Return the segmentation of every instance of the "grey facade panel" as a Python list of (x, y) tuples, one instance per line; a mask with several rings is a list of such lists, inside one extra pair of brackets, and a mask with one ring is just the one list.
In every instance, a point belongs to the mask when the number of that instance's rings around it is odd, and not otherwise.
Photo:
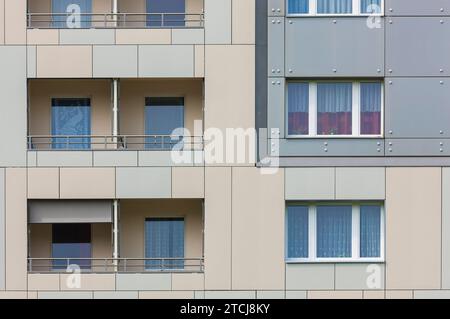
[(386, 154), (389, 156), (450, 156), (450, 139), (387, 139), (385, 142)]
[(335, 277), (336, 290), (379, 290), (385, 288), (385, 266), (382, 264), (336, 264)]
[[(286, 18), (286, 75), (291, 77), (384, 77), (384, 20), (379, 28), (368, 28), (367, 23), (367, 18), (356, 17), (342, 18)], [(278, 46), (278, 43), (270, 43), (268, 47)]]
[(59, 32), (59, 40), (61, 45), (65, 45), (76, 44), (74, 45), (83, 44), (98, 44), (102, 45), (107, 44), (115, 44), (115, 30), (111, 29), (61, 29)]
[(271, 129), (279, 129), (280, 134), (279, 137), (282, 138), (286, 137), (285, 132), (285, 78), (269, 78), (268, 89), (268, 135), (269, 139), (272, 136)]
[(150, 291), (161, 291), (170, 290), (172, 285), (171, 274), (166, 273), (164, 274), (117, 274), (116, 279), (116, 286), (118, 291), (131, 291), (135, 290)]
[(335, 284), (335, 264), (286, 264), (286, 290), (334, 290)]
[(118, 198), (170, 198), (172, 189), (171, 178), (171, 167), (165, 167), (127, 168), (119, 167), (116, 171), (116, 193)]
[(194, 45), (143, 45), (138, 48), (139, 53), (138, 76), (141, 77), (194, 77)]
[(5, 242), (6, 238), (5, 217), (5, 169), (0, 167), (0, 290), (5, 289)]
[(30, 78), (35, 78), (37, 75), (37, 50), (36, 46), (27, 46), (27, 77)]
[(285, 19), (281, 17), (272, 17), (268, 19), (268, 39), (269, 43), (268, 50), (268, 70), (269, 76), (282, 77), (285, 73), (284, 67), (285, 63), (285, 47), (284, 43), (285, 35)]
[(93, 46), (93, 77), (102, 78), (110, 78), (137, 77), (138, 71), (138, 67), (137, 46), (130, 45), (122, 46)]
[(232, 37), (232, 0), (223, 0), (219, 1), (215, 0), (204, 0), (205, 12), (205, 38), (206, 44), (230, 44)]
[(386, 74), (390, 76), (450, 76), (450, 41), (446, 41), (450, 36), (450, 18), (434, 17), (418, 17), (414, 18), (400, 17), (389, 18), (389, 23), (386, 24)]
[(268, 0), (268, 15), (271, 16), (281, 16), (285, 15), (285, 1), (287, 0)]
[(385, 98), (386, 102), (385, 113), (385, 133), (387, 138), (439, 138), (450, 137), (450, 109), (448, 104), (450, 100), (450, 80), (443, 78), (393, 78), (386, 80)]
[(434, 0), (430, 1), (422, 0), (385, 0), (385, 9), (386, 15), (393, 16), (437, 16), (450, 15), (450, 1), (446, 0)]
[(33, 200), (28, 202), (28, 217), (29, 223), (34, 224), (72, 223), (112, 223), (112, 201), (104, 200), (85, 200), (81, 201), (73, 200)]

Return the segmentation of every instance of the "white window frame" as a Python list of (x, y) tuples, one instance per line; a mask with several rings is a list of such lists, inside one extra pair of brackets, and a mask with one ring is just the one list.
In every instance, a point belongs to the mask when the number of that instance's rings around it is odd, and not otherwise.
[[(342, 80), (337, 80), (305, 81), (298, 80), (288, 81), (286, 85), (285, 94), (285, 117), (286, 137), (296, 139), (327, 138), (325, 139), (348, 138), (360, 138), (367, 139), (382, 138), (384, 135), (384, 82), (375, 79), (371, 80), (354, 81), (350, 80)], [(322, 83), (352, 83), (352, 135), (323, 135), (317, 134), (317, 84)], [(360, 103), (361, 99), (360, 92), (362, 83), (375, 83), (373, 82), (381, 83), (381, 97), (380, 134), (360, 134), (361, 122)], [(289, 106), (288, 87), (289, 83), (309, 83), (309, 106), (308, 111), (309, 118), (308, 122), (309, 130), (308, 134), (303, 135), (293, 134), (289, 134)]]
[[(296, 206), (308, 206), (308, 258), (288, 258), (288, 226), (287, 218), (285, 218), (285, 262), (288, 263), (385, 263), (385, 209), (382, 202), (308, 202), (306, 203), (298, 202), (287, 204), (285, 213), (287, 217), (289, 207)], [(347, 258), (321, 258), (317, 257), (317, 206), (352, 206), (352, 256)], [(380, 257), (371, 258), (363, 257), (365, 258), (360, 257), (360, 206), (375, 205), (380, 206)]]
[[(370, 13), (361, 13), (361, 0), (352, 0), (352, 13), (345, 13), (341, 14), (337, 13), (327, 13), (323, 14), (321, 13), (317, 13), (317, 0), (309, 0), (309, 13), (292, 13), (286, 12), (286, 17), (329, 17), (344, 16), (342, 17), (349, 16), (384, 16), (384, 6), (385, 0), (381, 0), (381, 12), (372, 14)], [(291, 0), (286, 0), (286, 11), (288, 10), (288, 2)]]

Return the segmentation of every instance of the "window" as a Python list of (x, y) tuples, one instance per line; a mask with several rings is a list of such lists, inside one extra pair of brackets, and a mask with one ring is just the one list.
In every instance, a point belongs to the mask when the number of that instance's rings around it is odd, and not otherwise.
[(288, 205), (286, 214), (286, 260), (293, 262), (335, 262), (356, 261), (367, 262), (384, 260), (384, 215), (383, 206), (379, 203), (300, 203)]
[(52, 224), (52, 258), (58, 258), (69, 259), (67, 260), (60, 260), (58, 259), (53, 261), (53, 270), (66, 270), (68, 265), (74, 264), (79, 266), (82, 269), (91, 269), (91, 261), (83, 258), (91, 258), (91, 224)]
[(325, 15), (357, 15), (380, 14), (384, 13), (383, 0), (287, 0), (287, 14), (291, 16), (300, 15), (318, 15), (316, 16)]
[(163, 150), (172, 149), (177, 144), (182, 143), (182, 138), (172, 137), (174, 129), (184, 128), (184, 98), (146, 98), (145, 117), (145, 134), (148, 135), (145, 144), (147, 149)]
[(52, 149), (90, 149), (91, 121), (91, 116), (90, 99), (86, 98), (54, 98), (52, 101), (52, 135), (54, 136), (52, 140)]
[(92, 0), (53, 0), (52, 2), (53, 26), (59, 28), (89, 28), (91, 25), (91, 18), (90, 14), (92, 13)]
[(382, 83), (378, 81), (368, 82), (321, 81), (317, 82), (288, 82), (287, 87), (287, 131), (289, 137), (380, 137), (382, 133), (382, 118), (383, 90)]
[[(147, 218), (145, 225), (145, 258), (155, 258), (155, 260), (146, 260), (146, 270), (177, 269), (184, 269), (184, 263), (182, 259), (184, 257), (184, 218)], [(182, 260), (170, 260), (170, 258), (179, 258)], [(162, 260), (165, 258), (169, 258), (169, 260)]]
[(147, 26), (152, 27), (185, 27), (185, 6), (186, 8), (185, 0), (147, 0)]

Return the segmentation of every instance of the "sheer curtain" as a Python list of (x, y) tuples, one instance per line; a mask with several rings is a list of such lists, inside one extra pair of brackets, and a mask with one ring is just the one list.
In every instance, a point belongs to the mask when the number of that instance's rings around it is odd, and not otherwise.
[(361, 0), (361, 13), (381, 13), (381, 1), (383, 0)]
[(352, 135), (352, 83), (318, 83), (317, 88), (317, 135)]
[[(155, 218), (153, 219), (147, 219), (145, 229), (145, 254), (146, 258), (184, 258), (184, 219), (173, 219)], [(182, 260), (178, 261), (165, 261), (163, 265), (160, 260), (146, 261), (146, 269), (160, 269), (161, 266), (171, 269), (180, 269), (184, 268), (184, 263)]]
[(288, 235), (287, 243), (288, 247), (287, 252), (287, 258), (307, 258), (309, 254), (308, 253), (308, 235), (309, 237), (308, 230), (308, 206), (289, 206), (287, 214), (287, 225)]
[(185, 0), (147, 0), (147, 12), (149, 15), (147, 18), (147, 26), (154, 27), (159, 27), (163, 26), (170, 27), (180, 27), (185, 26), (185, 15), (181, 14), (186, 12), (186, 7)]
[(373, 83), (361, 83), (361, 99), (360, 103), (361, 113), (361, 134), (370, 135), (377, 135), (381, 134), (381, 96), (382, 98), (381, 89), (381, 82), (375, 82)]
[(352, 13), (352, 0), (317, 0), (317, 13), (322, 14), (339, 14)]
[(288, 135), (309, 135), (309, 83), (289, 83), (288, 86)]
[(309, 11), (309, 0), (289, 0), (288, 3), (288, 13), (293, 14), (307, 14)]
[(381, 237), (381, 207), (373, 205), (371, 206), (365, 205), (360, 207), (360, 256), (368, 258), (373, 257), (380, 257)]
[[(80, 13), (92, 13), (92, 0), (52, 0), (52, 14), (63, 14), (70, 13), (75, 14), (78, 12), (70, 9), (72, 4), (80, 7)], [(53, 27), (64, 28), (70, 27), (68, 23), (67, 24), (68, 15), (57, 15), (59, 16), (54, 16), (53, 21)], [(80, 16), (81, 22), (80, 27), (86, 28), (90, 27), (91, 23), (91, 16)]]
[(351, 257), (352, 221), (352, 206), (317, 206), (317, 258), (340, 258)]
[(52, 136), (78, 136), (83, 135), (83, 137), (77, 138), (78, 137), (68, 139), (64, 137), (54, 137), (52, 143), (52, 148), (57, 149), (90, 149), (91, 121), (91, 114), (90, 99), (52, 99)]

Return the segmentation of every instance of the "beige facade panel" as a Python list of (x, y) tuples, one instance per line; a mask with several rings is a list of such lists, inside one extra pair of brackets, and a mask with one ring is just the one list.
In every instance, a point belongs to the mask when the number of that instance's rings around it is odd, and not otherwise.
[(232, 44), (255, 44), (255, 1), (259, 0), (232, 0)]
[(118, 167), (116, 173), (116, 193), (118, 198), (132, 198), (136, 199), (155, 198), (170, 198), (172, 193), (171, 176), (171, 167), (144, 167), (140, 168), (122, 167)]
[(363, 292), (361, 291), (308, 291), (307, 295), (309, 300), (310, 299), (362, 299), (363, 297)]
[(387, 290), (386, 293), (386, 299), (413, 299), (413, 291), (411, 290)]
[(48, 291), (50, 292), (38, 292), (38, 299), (53, 299), (57, 300), (70, 299), (78, 299), (83, 300), (92, 299), (93, 297), (93, 292), (80, 292), (76, 291), (62, 292), (52, 292)]
[(204, 191), (205, 187), (204, 182), (204, 168), (200, 167), (173, 167), (172, 170), (172, 198), (204, 198)]
[(57, 29), (39, 29), (35, 28), (37, 29), (28, 29), (27, 32), (27, 45), (58, 45), (59, 43), (59, 30)]
[(115, 198), (115, 168), (60, 168), (60, 197), (63, 199), (104, 199)]
[(92, 46), (69, 46), (39, 46), (37, 50), (37, 76), (44, 78), (88, 78), (92, 77)]
[(194, 77), (199, 78), (203, 78), (205, 74), (205, 46), (203, 45), (195, 45), (195, 59), (194, 63), (195, 63)]
[(35, 46), (27, 46), (27, 77), (30, 78), (35, 78), (37, 75), (37, 60), (36, 62), (37, 56), (37, 47)]
[(190, 274), (192, 273), (180, 274), (175, 273), (173, 274), (172, 275), (172, 290), (179, 291), (205, 290), (204, 279), (204, 274)]
[(376, 300), (381, 299), (385, 299), (385, 291), (383, 290), (371, 290), (367, 291), (363, 291), (363, 299)]
[(194, 77), (194, 45), (141, 45), (139, 48), (139, 77), (159, 78), (176, 77)]
[(4, 35), (5, 44), (12, 45), (22, 45), (26, 44), (26, 20), (27, 4), (27, 0), (4, 0), (4, 29), (5, 37)]
[(93, 77), (98, 78), (130, 78), (137, 77), (138, 69), (138, 52), (137, 46), (132, 46), (102, 45), (98, 45), (93, 47)]
[(441, 287), (441, 168), (388, 168), (386, 176), (386, 283), (387, 289), (436, 289)]
[(115, 29), (96, 29), (93, 28), (89, 29), (59, 29), (59, 43), (62, 45), (110, 45), (115, 44)]
[(243, 300), (250, 299), (256, 299), (256, 291), (240, 291), (237, 290), (233, 291), (205, 291), (205, 298), (208, 299), (239, 299)]
[(335, 168), (285, 168), (285, 196), (286, 200), (333, 200), (335, 197)]
[(335, 277), (334, 276), (335, 268), (334, 264), (286, 264), (286, 290), (334, 290)]
[(92, 152), (84, 151), (38, 151), (36, 155), (36, 166), (45, 167), (57, 167), (61, 166), (80, 167), (88, 167), (92, 166)]
[(336, 168), (336, 199), (341, 200), (385, 200), (385, 168)]
[(444, 167), (442, 170), (442, 289), (450, 289), (450, 168)]
[(139, 291), (139, 299), (193, 299), (194, 297), (194, 292), (192, 291)]
[(171, 29), (116, 29), (116, 45), (130, 44), (141, 45), (149, 44), (158, 45), (171, 44)]
[(28, 168), (28, 199), (59, 199), (59, 168)]
[(11, 291), (0, 291), (0, 300), (6, 299), (4, 300), (11, 299), (27, 299), (28, 296), (27, 292)]
[(194, 166), (195, 160), (196, 159), (200, 162), (203, 158), (203, 152), (196, 152), (186, 151), (181, 154), (182, 158), (188, 159), (186, 163), (178, 163), (173, 160), (172, 157), (171, 151), (138, 151), (138, 166), (147, 167), (162, 167), (185, 166)]
[(207, 44), (231, 44), (231, 40), (232, 34), (231, 30), (232, 28), (232, 0), (204, 0), (205, 10), (205, 40)]
[(138, 299), (139, 295), (138, 291), (132, 291), (128, 292), (124, 291), (117, 292), (119, 291), (103, 291), (97, 292), (99, 291), (94, 291), (94, 299), (107, 299), (111, 300), (118, 299), (122, 300), (125, 299)]
[(232, 289), (237, 290), (253, 289), (264, 290), (276, 290), (284, 288), (285, 278), (284, 253), (284, 212), (285, 206), (284, 197), (284, 173), (281, 169), (277, 174), (269, 175), (263, 175), (260, 169), (254, 168), (232, 168)]
[(3, 2), (6, 0), (0, 0), (0, 45), (4, 44), (4, 34), (5, 36), (4, 29), (4, 17), (5, 19), (4, 12), (4, 7), (5, 3)]
[(73, 274), (60, 274), (60, 290), (64, 291), (68, 290), (69, 291), (75, 290), (84, 291), (115, 291), (115, 284), (116, 274), (82, 274), (80, 278), (80, 288), (73, 288)]
[(204, 44), (205, 31), (203, 30), (205, 29), (172, 29), (172, 44)]
[(25, 168), (6, 168), (6, 191), (5, 195), (6, 205), (5, 209), (6, 215), (5, 221), (6, 229), (6, 252), (5, 256), (6, 262), (6, 290), (26, 290), (27, 286), (27, 184), (27, 173)]
[(231, 204), (232, 200), (231, 187), (231, 176), (232, 178), (231, 168), (205, 167), (205, 268), (205, 289), (231, 290), (231, 236), (232, 232), (231, 225)]
[(285, 299), (285, 294), (286, 294), (284, 290), (283, 291), (279, 291), (273, 290), (275, 291), (257, 291), (256, 294), (256, 299)]
[(58, 274), (28, 274), (28, 290), (33, 291), (58, 291), (60, 288), (60, 275)]

